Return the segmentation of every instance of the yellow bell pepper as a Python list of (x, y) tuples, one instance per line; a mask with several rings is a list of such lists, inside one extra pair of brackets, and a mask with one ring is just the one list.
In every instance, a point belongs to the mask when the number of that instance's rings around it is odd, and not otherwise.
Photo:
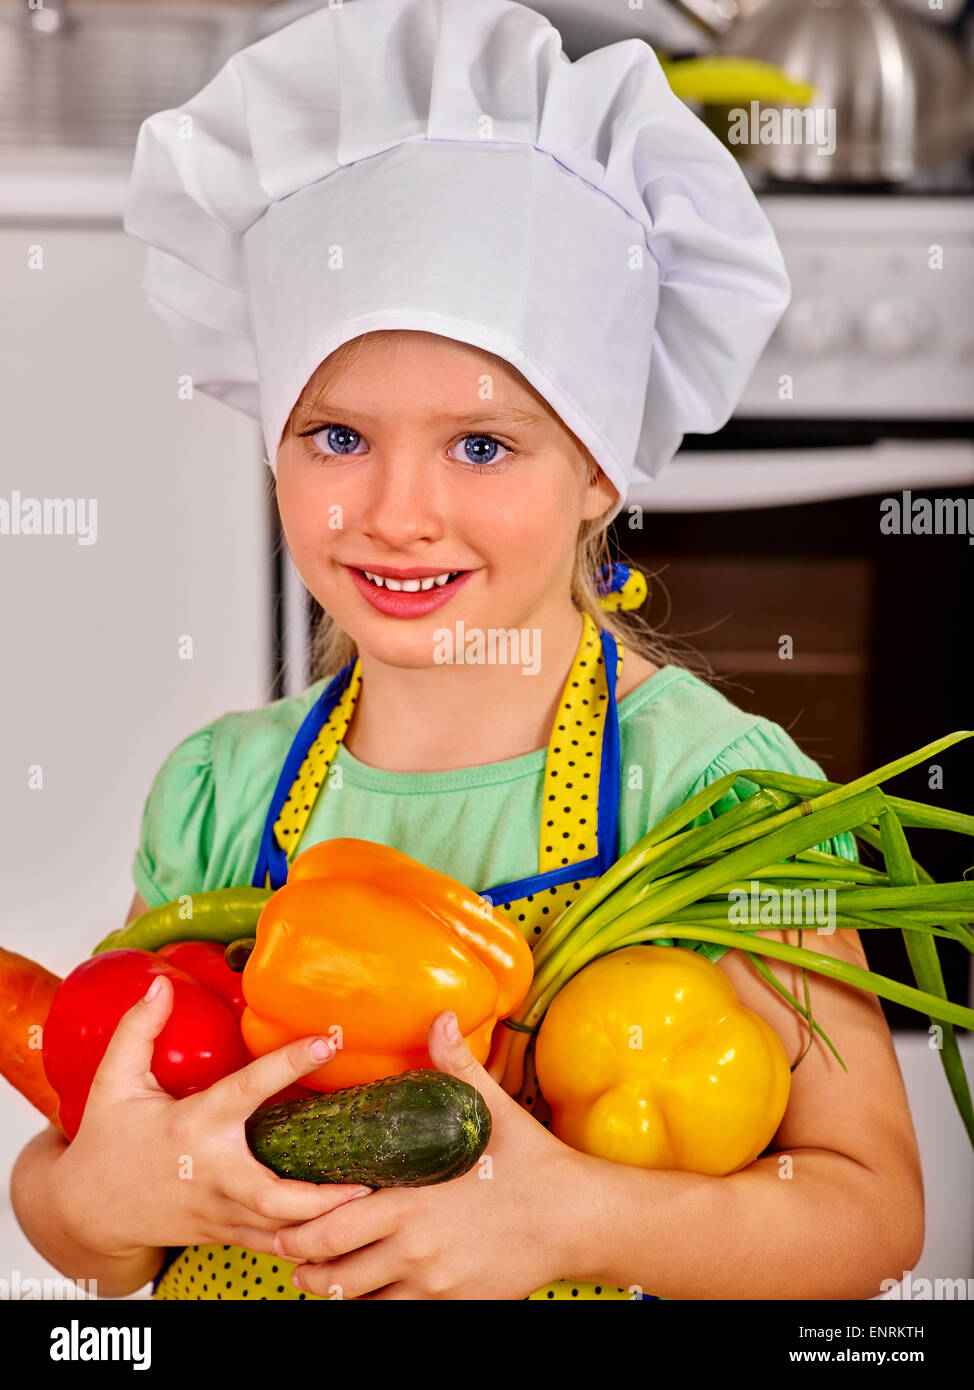
[(756, 1013), (740, 1004), (729, 978), (710, 960), (686, 948), (646, 945), (619, 949), (593, 961), (567, 982), (551, 1003), (536, 1038), (535, 1061), (540, 1089), (552, 1111), (552, 1132), (573, 1148), (603, 1158), (640, 1167), (726, 1175), (754, 1161), (770, 1142), (784, 1115), (790, 1091), (790, 1068), (784, 1048), (775, 1031)]

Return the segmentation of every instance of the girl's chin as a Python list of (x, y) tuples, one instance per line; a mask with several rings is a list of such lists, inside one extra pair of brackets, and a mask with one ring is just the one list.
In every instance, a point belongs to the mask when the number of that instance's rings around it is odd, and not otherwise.
[(406, 622), (384, 619), (377, 614), (375, 622), (359, 622), (351, 633), (360, 652), (386, 664), (412, 669), (424, 669), (451, 663), (444, 659), (444, 652), (455, 646), (456, 626), (459, 622), (464, 630), (470, 630), (475, 620), (463, 614), (448, 615), (438, 612), (421, 619), (414, 619)]

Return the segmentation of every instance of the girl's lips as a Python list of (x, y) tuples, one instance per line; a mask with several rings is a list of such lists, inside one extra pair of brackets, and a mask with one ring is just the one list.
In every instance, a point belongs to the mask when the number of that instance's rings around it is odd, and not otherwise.
[(448, 602), (453, 595), (466, 584), (475, 571), (461, 572), (457, 578), (440, 587), (435, 586), (429, 590), (412, 592), (390, 590), (384, 587), (380, 588), (365, 577), (361, 571), (350, 566), (346, 566), (354, 584), (373, 607), (386, 615), (398, 617), (414, 617), (429, 614)]

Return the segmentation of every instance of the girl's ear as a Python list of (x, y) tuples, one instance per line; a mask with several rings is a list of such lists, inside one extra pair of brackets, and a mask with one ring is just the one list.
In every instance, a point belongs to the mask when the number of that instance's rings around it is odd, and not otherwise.
[(604, 515), (615, 503), (617, 499), (616, 489), (598, 465), (590, 460), (587, 489), (583, 503), (582, 518), (586, 520), (595, 519)]

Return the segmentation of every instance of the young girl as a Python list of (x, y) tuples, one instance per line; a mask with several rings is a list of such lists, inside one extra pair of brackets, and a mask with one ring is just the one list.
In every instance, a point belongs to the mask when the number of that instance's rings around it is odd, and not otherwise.
[[(821, 776), (778, 724), (742, 713), (596, 593), (607, 523), (619, 512), (637, 463), (651, 476), (689, 427), (713, 422), (745, 380), (769, 323), (743, 347), (731, 303), (784, 306), (780, 275), (757, 207), (713, 138), (657, 86), (645, 111), (633, 76), (656, 77), (655, 57), (644, 44), (603, 49), (573, 89), (612, 110), (600, 188), (572, 177), (564, 133), (600, 128), (592, 111), (560, 101), (574, 66), (552, 61), (551, 26), (510, 0), (357, 0), (345, 10), (321, 11), (239, 56), (233, 82), (200, 94), (190, 150), (167, 146), (186, 198), (155, 226), (156, 245), (179, 249), (179, 267), (157, 258), (149, 286), (175, 326), (196, 303), (196, 324), (181, 341), (214, 393), (252, 409), (228, 285), (242, 266), (282, 525), (296, 568), (326, 614), (316, 645), (318, 678), (302, 695), (222, 718), (184, 740), (164, 763), (147, 800), (131, 915), (182, 894), (241, 882), (280, 886), (295, 852), (344, 834), (389, 844), (485, 893), (536, 943), (568, 901), (661, 817), (729, 770), (763, 767)], [(419, 1189), (319, 1188), (274, 1177), (248, 1154), (243, 1121), (265, 1099), (321, 1064), (313, 1039), (298, 1040), (198, 1095), (174, 1102), (150, 1076), (152, 1046), (172, 1007), (168, 983), (126, 1013), (100, 1067), (77, 1138), (67, 1147), (53, 1129), (28, 1144), (13, 1174), (14, 1209), (35, 1246), (60, 1269), (120, 1296), (153, 1279), (157, 1298), (869, 1298), (916, 1263), (923, 1243), (922, 1190), (915, 1137), (889, 1031), (875, 997), (814, 976), (814, 1015), (846, 1060), (846, 1074), (818, 1038), (793, 1074), (788, 1109), (767, 1151), (731, 1177), (639, 1169), (575, 1152), (552, 1135), (541, 1096), (514, 1101), (439, 1014), (428, 1034), (432, 1064), (477, 1086), (492, 1112), (491, 1172)], [(673, 161), (657, 172), (651, 223), (668, 276), (633, 282), (612, 257), (636, 235), (620, 183), (626, 112)], [(718, 958), (742, 1002), (771, 1024), (794, 1062), (807, 1042), (798, 1016), (735, 950)], [(216, 204), (213, 152), (200, 150), (199, 129), (209, 130), (226, 160), (239, 160), (244, 103), (255, 163), (232, 173), (205, 245), (189, 213)], [(479, 149), (448, 118), (445, 95), (475, 90), (505, 134)], [(466, 661), (463, 634), (518, 633), (538, 661)], [(429, 82), (427, 139), (410, 144), (417, 87), (375, 58), (379, 37)], [(514, 73), (547, 96), (530, 141), (503, 119)], [(382, 160), (354, 121), (322, 140), (334, 109), (355, 106), (363, 91), (390, 104), (374, 118)], [(309, 101), (303, 130), (295, 96), (309, 67), (334, 77), (342, 91)], [(589, 255), (558, 246), (554, 231), (575, 195)], [(856, 932), (816, 936), (816, 949), (865, 965)], [(170, 178), (140, 137), (142, 187)], [(277, 199), (252, 223), (247, 204), (273, 173)], [(549, 251), (523, 268), (524, 226)], [(464, 197), (485, 180), (504, 205)], [(780, 981), (797, 996), (798, 970), (778, 965)], [(393, 274), (391, 242), (411, 255)], [(822, 847), (854, 856), (848, 836)], [(324, 145), (335, 168), (316, 177)], [(334, 281), (323, 268), (342, 249)]]

